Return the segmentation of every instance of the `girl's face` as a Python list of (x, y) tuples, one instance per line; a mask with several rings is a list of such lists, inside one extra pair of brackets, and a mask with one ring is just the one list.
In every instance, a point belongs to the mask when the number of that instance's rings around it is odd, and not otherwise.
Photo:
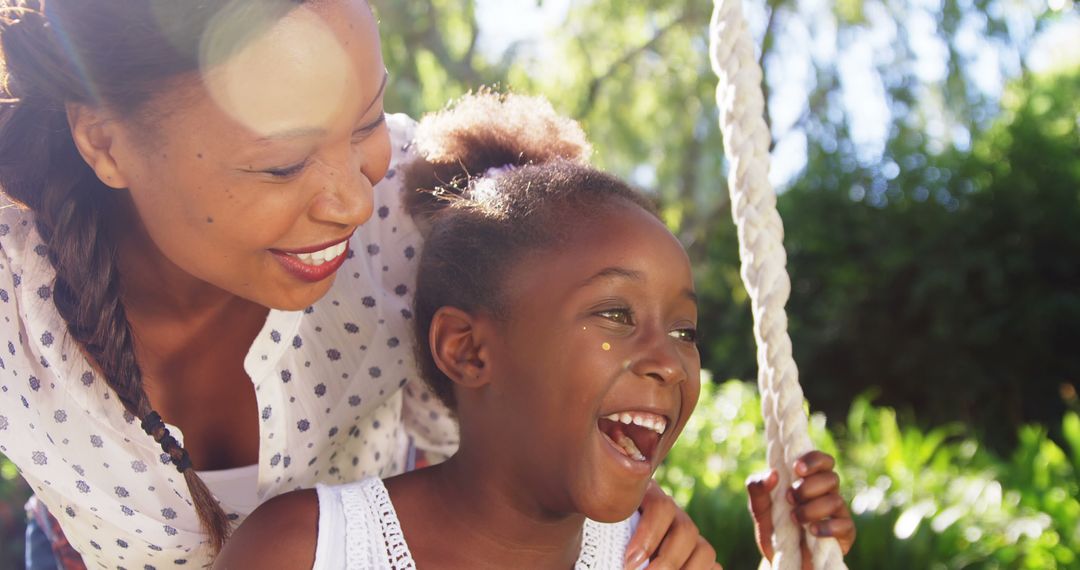
[[(370, 217), (373, 207), (373, 185), (386, 174), (391, 152), (381, 99), (386, 78), (375, 20), (364, 1), (337, 0), (298, 7), (228, 58), (177, 84), (177, 88), (150, 101), (148, 112), (153, 121), (149, 131), (135, 120), (122, 123), (113, 149), (123, 181), (112, 185), (128, 187), (152, 257), (167, 271), (176, 269), (212, 286), (269, 307), (292, 310), (303, 308), (327, 293), (336, 271), (349, 254), (345, 244), (353, 231)], [(212, 60), (214, 44), (212, 34), (203, 49)]]
[(695, 341), (697, 310), (689, 260), (680, 244), (661, 222), (637, 206), (617, 202), (603, 206), (610, 211), (575, 230), (570, 243), (559, 251), (526, 256), (511, 273), (504, 289), (509, 314), (486, 362), (493, 380), (484, 413), (496, 416), (485, 424), (500, 442), (499, 453), (507, 456), (506, 468), (538, 495), (542, 508), (555, 513), (582, 513), (597, 521), (618, 521), (627, 517), (638, 507), (651, 476), (673, 444), (698, 400), (701, 361)]

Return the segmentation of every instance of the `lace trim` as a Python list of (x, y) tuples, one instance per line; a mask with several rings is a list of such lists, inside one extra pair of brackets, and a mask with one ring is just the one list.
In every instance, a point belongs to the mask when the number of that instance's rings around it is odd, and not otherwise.
[(595, 522), (587, 519), (584, 525), (581, 552), (575, 566), (575, 570), (623, 570), (624, 551), (631, 538), (632, 533), (629, 520), (611, 524)]
[(341, 489), (342, 504), (346, 520), (346, 542), (347, 564), (350, 570), (364, 570), (376, 568), (390, 570), (417, 570), (404, 538), (399, 521), (387, 491), (380, 479), (372, 477)]
[[(346, 551), (347, 569), (354, 570), (382, 569), (387, 570), (416, 570), (416, 566), (403, 535), (398, 517), (385, 487), (380, 479), (371, 477), (339, 489), (346, 522)], [(574, 570), (623, 570), (624, 551), (632, 536), (632, 528), (630, 520), (609, 524), (586, 520), (584, 524), (581, 551)]]

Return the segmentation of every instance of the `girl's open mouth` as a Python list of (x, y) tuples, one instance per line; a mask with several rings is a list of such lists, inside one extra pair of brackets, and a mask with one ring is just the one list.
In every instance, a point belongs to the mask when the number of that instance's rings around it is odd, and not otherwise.
[(663, 416), (649, 412), (628, 410), (607, 415), (598, 419), (598, 429), (611, 444), (625, 456), (635, 461), (642, 462), (651, 462), (655, 456), (660, 440), (668, 427), (668, 419)]

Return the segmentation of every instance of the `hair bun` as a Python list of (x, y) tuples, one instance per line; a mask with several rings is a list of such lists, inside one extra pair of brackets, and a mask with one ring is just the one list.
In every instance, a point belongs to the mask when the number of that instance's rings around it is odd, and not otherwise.
[(431, 164), (458, 164), (470, 168), (470, 175), (482, 172), (489, 168), (510, 165), (539, 164), (559, 159), (584, 162), (592, 152), (581, 126), (575, 121), (559, 115), (547, 99), (540, 97), (494, 92), (488, 88), (466, 95), (443, 110), (426, 116), (421, 121), (416, 134), (419, 153)]
[(407, 208), (420, 221), (445, 205), (430, 192), (437, 190), (458, 192), (468, 187), (468, 181), (494, 168), (544, 164), (559, 161), (585, 163), (593, 150), (578, 122), (558, 114), (548, 100), (541, 97), (495, 92), (488, 87), (464, 96), (441, 111), (423, 116), (417, 128), (414, 142), (421, 159), (406, 168), (405, 179)]

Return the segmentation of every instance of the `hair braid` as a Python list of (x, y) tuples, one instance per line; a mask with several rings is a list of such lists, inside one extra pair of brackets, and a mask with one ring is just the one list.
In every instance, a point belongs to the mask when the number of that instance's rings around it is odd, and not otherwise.
[(171, 436), (148, 399), (136, 355), (134, 336), (123, 305), (120, 273), (116, 263), (117, 244), (108, 230), (116, 192), (103, 185), (78, 153), (68, 125), (64, 100), (90, 100), (80, 87), (67, 80), (73, 75), (63, 62), (44, 16), (27, 2), (16, 11), (4, 11), (0, 31), (4, 55), (3, 101), (0, 105), (0, 185), (6, 195), (34, 210), (36, 227), (47, 248), (48, 257), (56, 273), (52, 299), (72, 338), (82, 347), (127, 411), (142, 421), (144, 431), (156, 441), (185, 478), (196, 512), (215, 555), (230, 532), (230, 523), (224, 511), (192, 467), (187, 451)]
[(106, 231), (110, 192), (100, 184), (84, 164), (85, 174), (73, 184), (61, 177), (47, 181), (43, 193), (43, 208), (38, 212), (37, 227), (46, 242), (50, 261), (55, 269), (54, 302), (70, 333), (97, 365), (109, 386), (114, 390), (127, 411), (142, 421), (144, 430), (156, 440), (185, 478), (196, 510), (214, 552), (219, 551), (230, 530), (229, 519), (209, 490), (193, 469), (187, 452), (168, 431), (158, 414), (153, 410), (143, 385), (142, 372), (136, 357), (134, 339), (122, 299), (120, 274), (116, 264), (116, 242)]

